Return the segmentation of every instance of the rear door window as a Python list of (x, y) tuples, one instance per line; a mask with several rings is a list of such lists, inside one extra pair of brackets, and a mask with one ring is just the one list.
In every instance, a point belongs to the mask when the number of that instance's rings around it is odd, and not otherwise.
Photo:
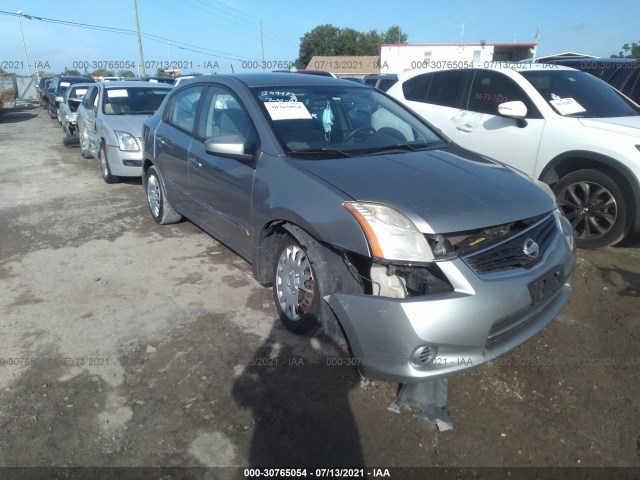
[(167, 122), (180, 129), (190, 134), (193, 133), (198, 109), (203, 89), (203, 86), (194, 86), (182, 90), (176, 93), (171, 100), (167, 107), (169, 110), (165, 118)]
[(461, 70), (450, 70), (448, 71), (435, 72), (427, 93), (426, 102), (432, 104), (440, 105), (453, 108), (458, 108), (460, 104), (461, 93), (464, 86), (465, 71)]

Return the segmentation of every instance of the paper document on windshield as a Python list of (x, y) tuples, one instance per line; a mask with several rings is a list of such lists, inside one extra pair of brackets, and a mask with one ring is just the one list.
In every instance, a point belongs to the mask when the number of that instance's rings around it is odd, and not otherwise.
[(107, 93), (108, 98), (128, 97), (128, 93), (126, 89), (109, 89), (108, 88)]
[(548, 102), (562, 115), (567, 115), (584, 112), (587, 110), (583, 107), (576, 101), (570, 97), (566, 98), (551, 100)]
[(265, 102), (264, 104), (272, 119), (273, 120), (309, 119), (312, 118), (309, 112), (303, 103), (295, 101), (294, 102), (288, 101), (290, 102)]

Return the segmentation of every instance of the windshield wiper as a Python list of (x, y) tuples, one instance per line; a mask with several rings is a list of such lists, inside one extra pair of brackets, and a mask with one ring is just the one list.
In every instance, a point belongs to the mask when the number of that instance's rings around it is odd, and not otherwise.
[(329, 148), (322, 148), (320, 149), (314, 149), (294, 150), (289, 152), (289, 155), (297, 157), (302, 158), (309, 156), (316, 157), (332, 158), (347, 157), (353, 157), (354, 155), (337, 149)]
[(446, 143), (438, 141), (439, 142), (426, 143), (417, 145), (407, 144), (406, 143), (380, 147), (358, 151), (362, 155), (372, 155), (394, 153), (399, 153), (409, 151), (422, 151), (438, 149), (447, 147)]

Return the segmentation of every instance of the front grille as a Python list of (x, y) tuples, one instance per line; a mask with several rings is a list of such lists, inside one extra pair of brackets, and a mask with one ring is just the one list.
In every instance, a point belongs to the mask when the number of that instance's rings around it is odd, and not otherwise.
[[(554, 215), (550, 215), (527, 229), (520, 232), (516, 235), (488, 248), (463, 257), (461, 258), (478, 274), (490, 274), (515, 269), (528, 269), (541, 261), (556, 235), (557, 225)], [(539, 248), (538, 254), (534, 258), (524, 253), (524, 244), (529, 239), (535, 241)]]

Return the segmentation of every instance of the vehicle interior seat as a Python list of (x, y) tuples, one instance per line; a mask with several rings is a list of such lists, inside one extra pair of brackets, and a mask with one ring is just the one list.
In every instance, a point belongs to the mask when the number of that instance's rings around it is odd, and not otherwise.
[(122, 103), (116, 103), (110, 102), (105, 104), (105, 114), (126, 114), (131, 112), (131, 108), (128, 104)]

